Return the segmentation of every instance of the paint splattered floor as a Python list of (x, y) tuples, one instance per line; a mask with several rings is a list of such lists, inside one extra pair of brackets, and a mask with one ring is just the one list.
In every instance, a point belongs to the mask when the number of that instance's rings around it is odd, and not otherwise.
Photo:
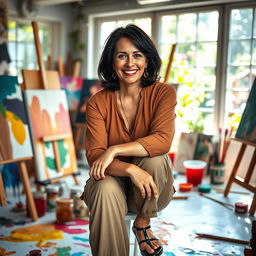
[[(182, 195), (187, 195), (190, 197), (186, 200), (173, 200), (169, 206), (163, 211), (160, 216), (152, 221), (153, 230), (157, 236), (161, 239), (165, 251), (164, 255), (171, 256), (199, 255), (242, 256), (245, 246), (232, 243), (206, 239), (199, 239), (195, 233), (205, 233), (234, 238), (242, 240), (250, 240), (251, 236), (251, 223), (255, 218), (248, 215), (239, 215), (217, 203), (199, 195), (197, 191), (186, 193), (177, 192), (175, 196)], [(16, 242), (11, 237), (8, 241), (0, 240), (0, 256), (14, 255), (23, 256), (29, 256), (33, 250), (39, 250), (42, 256), (91, 256), (88, 239), (89, 235), (89, 230), (88, 219), (75, 219), (65, 225), (55, 225), (55, 213), (51, 212), (42, 217), (36, 222), (31, 222), (26, 216), (26, 212), (16, 213), (11, 211), (13, 204), (10, 203), (5, 207), (0, 208), (0, 216), (10, 219), (17, 224), (0, 225), (0, 239), (10, 237), (12, 231), (16, 230), (16, 238), (26, 240), (33, 239), (36, 241)], [(219, 200), (234, 203), (238, 201), (242, 201), (250, 204), (252, 195), (230, 194), (229, 198), (224, 198), (222, 194), (213, 191), (208, 195)], [(180, 175), (175, 180), (176, 187), (185, 180), (185, 176)], [(18, 199), (7, 198), (12, 202)], [(135, 238), (131, 235), (131, 244)], [(23, 229), (30, 227), (28, 232)], [(238, 187), (234, 188), (243, 191)], [(26, 221), (24, 226), (22, 221)], [(207, 179), (203, 182), (207, 183)]]

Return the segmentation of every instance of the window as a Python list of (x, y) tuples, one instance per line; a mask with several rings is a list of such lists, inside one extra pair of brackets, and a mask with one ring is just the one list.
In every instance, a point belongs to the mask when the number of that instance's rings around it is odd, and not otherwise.
[(227, 71), (225, 117), (225, 122), (236, 129), (238, 125), (247, 100), (252, 83), (256, 76), (256, 8), (242, 8), (240, 9), (232, 9), (230, 13), (230, 19), (228, 48)]
[(215, 100), (216, 74), (217, 49), (218, 29), (218, 22), (219, 12), (215, 11), (196, 12), (176, 14), (168, 14), (160, 15), (159, 20), (160, 24), (159, 35), (159, 47), (160, 53), (163, 63), (161, 71), (161, 77), (165, 76), (166, 69), (168, 64), (171, 45), (175, 43), (176, 48), (170, 76), (169, 83), (177, 83), (178, 87), (177, 126), (179, 131), (203, 131), (206, 133), (213, 133), (213, 125), (213, 116)]
[[(8, 47), (11, 60), (10, 67), (12, 75), (18, 75), (21, 79), (21, 69), (37, 69), (37, 58), (36, 51), (34, 43), (33, 29), (29, 22), (20, 21), (12, 19), (9, 19), (8, 24)], [(52, 51), (52, 28), (51, 24), (41, 23), (37, 26), (39, 26), (39, 36), (43, 53), (44, 60), (46, 60), (48, 55), (51, 55)]]

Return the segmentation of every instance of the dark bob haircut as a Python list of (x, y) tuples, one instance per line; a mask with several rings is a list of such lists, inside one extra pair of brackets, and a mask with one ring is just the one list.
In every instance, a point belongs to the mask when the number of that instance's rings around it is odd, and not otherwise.
[(98, 76), (102, 83), (103, 87), (108, 89), (114, 91), (119, 89), (119, 84), (118, 77), (114, 76), (115, 72), (113, 68), (113, 60), (117, 42), (122, 38), (126, 38), (130, 40), (146, 57), (148, 65), (147, 66), (147, 71), (148, 75), (146, 77), (142, 76), (142, 87), (145, 87), (151, 85), (156, 82), (159, 78), (159, 72), (161, 65), (161, 60), (159, 55), (153, 42), (147, 34), (141, 29), (135, 25), (130, 24), (125, 27), (120, 27), (114, 30), (109, 36), (106, 41), (105, 46), (102, 53), (98, 67)]

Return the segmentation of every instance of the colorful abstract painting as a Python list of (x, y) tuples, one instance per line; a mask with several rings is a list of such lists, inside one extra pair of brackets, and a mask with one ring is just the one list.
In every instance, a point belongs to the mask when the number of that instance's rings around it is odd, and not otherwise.
[(84, 79), (82, 89), (79, 105), (77, 110), (76, 123), (80, 123), (84, 124), (86, 120), (85, 121), (86, 104), (87, 100), (93, 95), (97, 93), (99, 91), (103, 89), (99, 80), (95, 79)]
[(7, 76), (0, 76), (0, 161), (12, 161), (24, 158), (27, 158), (33, 156), (30, 137), (27, 117), (26, 116), (25, 108), (20, 87), (18, 83), (17, 77)]
[[(61, 90), (26, 90), (25, 93), (26, 102), (31, 126), (31, 133), (33, 137), (33, 142), (37, 172), (37, 180), (42, 181), (47, 180), (65, 175), (75, 173), (77, 170), (77, 165), (71, 127), (67, 102), (65, 92)], [(44, 142), (43, 138), (53, 135), (66, 135), (65, 138), (58, 140), (57, 144), (61, 169), (59, 172), (57, 169), (56, 162), (56, 158), (54, 154), (53, 145), (52, 141)]]
[(83, 82), (83, 78), (82, 77), (78, 77), (62, 76), (64, 77), (60, 77), (61, 88), (66, 92), (68, 103), (69, 110), (77, 110), (79, 104)]
[(255, 79), (253, 84), (247, 101), (246, 106), (244, 111), (238, 128), (235, 137), (243, 140), (251, 142), (256, 143), (256, 117), (255, 113), (256, 107), (256, 79)]

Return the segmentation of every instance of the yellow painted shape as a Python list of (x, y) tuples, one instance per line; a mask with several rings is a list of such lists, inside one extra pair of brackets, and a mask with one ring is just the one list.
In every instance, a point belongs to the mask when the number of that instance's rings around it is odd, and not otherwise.
[(13, 113), (9, 111), (6, 111), (6, 118), (11, 124), (11, 129), (14, 136), (17, 142), (21, 145), (23, 144), (26, 138), (26, 132), (25, 127), (22, 121)]
[(59, 240), (63, 239), (63, 231), (59, 230), (56, 230), (52, 224), (35, 224), (37, 225), (32, 225), (27, 227), (19, 228), (16, 229), (12, 231), (10, 236), (6, 237), (0, 238), (0, 240), (10, 241), (11, 242), (21, 242), (38, 241), (37, 245), (38, 247), (42, 247), (46, 240)]

